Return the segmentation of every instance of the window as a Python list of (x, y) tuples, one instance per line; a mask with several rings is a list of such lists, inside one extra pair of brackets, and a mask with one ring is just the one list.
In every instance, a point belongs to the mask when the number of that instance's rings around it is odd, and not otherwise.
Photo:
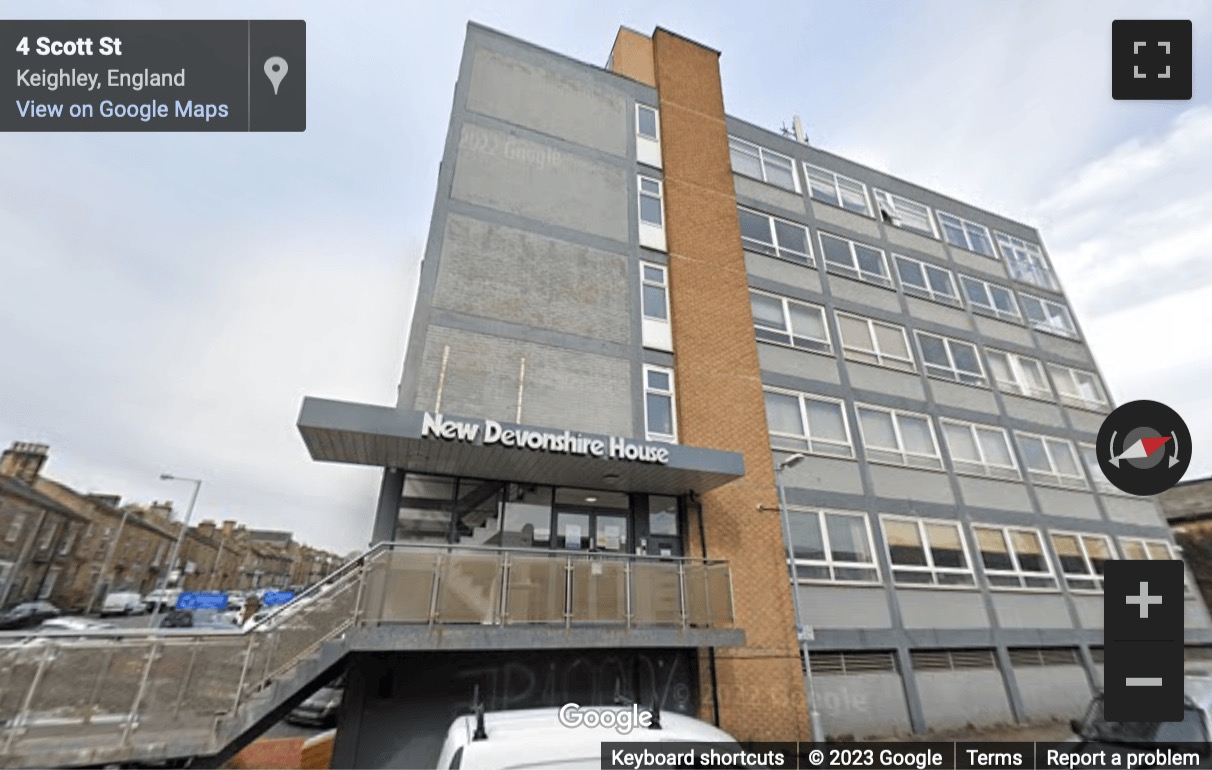
[(996, 236), (997, 243), (1011, 275), (1016, 280), (1054, 291), (1059, 291), (1059, 284), (1039, 246), (999, 232)]
[(821, 232), (819, 236), (825, 265), (830, 270), (850, 277), (888, 287), (892, 285), (883, 251), (869, 246)]
[(65, 556), (70, 553), (75, 542), (77, 534), (77, 525), (69, 525), (57, 555)]
[(1071, 441), (1031, 434), (1017, 433), (1017, 438), (1029, 476), (1036, 483), (1086, 489), (1089, 485), (1078, 464), (1076, 451)]
[(788, 508), (788, 517), (796, 565), (796, 574), (799, 579), (845, 582), (879, 583), (879, 574), (874, 556), (873, 541), (866, 514), (811, 510)]
[(877, 204), (885, 221), (900, 227), (920, 232), (935, 238), (936, 234), (930, 214), (930, 209), (924, 205), (901, 196), (888, 193), (877, 189), (874, 193)]
[(939, 422), (957, 473), (968, 473), (999, 478), (1021, 479), (1021, 475), (1014, 457), (1006, 431), (1002, 427), (943, 419)]
[(853, 458), (853, 450), (848, 423), (841, 402), (790, 392), (767, 390), (764, 395), (772, 447), (793, 452), (806, 452)]
[(655, 141), (659, 141), (660, 137), (659, 132), (659, 118), (657, 109), (647, 105), (636, 104), (636, 119), (637, 135), (641, 137)]
[(642, 280), (642, 313), (645, 318), (664, 321), (669, 321), (669, 311), (667, 287), (667, 272), (665, 267), (641, 262)]
[(791, 158), (734, 137), (729, 138), (732, 169), (736, 172), (799, 193), (800, 189)]
[(992, 587), (1056, 589), (1057, 581), (1050, 563), (1045, 555), (1042, 540), (1038, 531), (1031, 529), (973, 524), (973, 530), (986, 576)]
[(831, 353), (832, 349), (825, 321), (824, 310), (819, 306), (751, 290), (750, 295), (756, 335), (759, 340), (774, 342), (820, 353)]
[(37, 548), (41, 551), (50, 549), (55, 536), (58, 530), (58, 524), (52, 524), (42, 532), (44, 532)]
[(998, 350), (988, 349), (987, 354), (991, 376), (1003, 392), (1035, 398), (1051, 400), (1053, 394), (1043, 370), (1043, 365), (1036, 359), (1021, 355)]
[(905, 293), (924, 297), (937, 301), (957, 305), (961, 304), (952, 274), (949, 270), (900, 255), (893, 255), (902, 289)]
[(1002, 286), (984, 281), (965, 275), (960, 275), (960, 281), (970, 305), (976, 310), (983, 311), (1005, 320), (1021, 322), (1021, 314), (1013, 292)]
[(645, 383), (645, 414), (647, 439), (654, 441), (677, 442), (674, 395), (673, 373), (671, 369), (656, 366), (646, 365), (644, 369)]
[(809, 192), (812, 199), (821, 201), (869, 216), (871, 212), (866, 186), (860, 182), (819, 167), (804, 164), (804, 169), (809, 188)]
[(14, 513), (5, 536), (5, 543), (15, 543), (19, 538), (27, 517), (25, 513), (18, 512)]
[(1104, 535), (1065, 533), (1054, 532), (1051, 536), (1053, 548), (1056, 553), (1065, 582), (1069, 589), (1077, 591), (1101, 591), (1105, 563), (1114, 557), (1110, 539)]
[(975, 346), (970, 343), (923, 332), (917, 330), (916, 334), (923, 364), (928, 375), (971, 385), (988, 386)]
[(882, 525), (895, 581), (899, 584), (918, 584), (948, 586), (973, 586), (975, 582), (963, 537), (958, 522), (915, 519), (890, 516), (883, 516)]
[(659, 228), (663, 227), (662, 181), (650, 177), (639, 176), (639, 214), (641, 222)]
[(1136, 538), (1120, 538), (1120, 543), (1122, 547), (1125, 559), (1132, 560), (1171, 560), (1179, 558), (1169, 542), (1162, 540), (1156, 540)]
[(924, 415), (859, 404), (857, 409), (860, 428), (869, 461), (896, 464), (933, 469), (942, 469), (942, 463), (936, 438), (929, 418)]
[(1094, 373), (1050, 363), (1048, 369), (1053, 378), (1061, 401), (1066, 404), (1088, 409), (1101, 410), (1109, 405), (1105, 391), (1098, 376)]
[(1074, 323), (1067, 307), (1063, 304), (1041, 299), (1027, 294), (1021, 294), (1021, 300), (1024, 312), (1028, 320), (1034, 328), (1046, 332), (1074, 338), (1078, 336)]
[(743, 247), (748, 250), (809, 265), (814, 264), (807, 229), (802, 225), (779, 219), (757, 212), (738, 207), (738, 213)]
[(989, 231), (985, 226), (941, 211), (935, 211), (945, 239), (950, 244), (992, 258), (996, 258)]
[(846, 359), (913, 372), (915, 368), (904, 327), (838, 312), (836, 314), (844, 355)]
[(1095, 446), (1091, 444), (1083, 444), (1079, 443), (1078, 448), (1085, 468), (1093, 482), (1095, 488), (1102, 493), (1117, 494), (1124, 494), (1108, 480), (1099, 463)]

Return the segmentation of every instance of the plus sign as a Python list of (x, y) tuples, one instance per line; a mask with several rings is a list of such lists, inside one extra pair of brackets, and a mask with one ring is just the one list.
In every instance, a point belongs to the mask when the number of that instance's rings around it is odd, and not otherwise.
[(1135, 604), (1139, 606), (1140, 612), (1139, 617), (1142, 619), (1147, 619), (1149, 605), (1162, 603), (1162, 598), (1160, 595), (1152, 596), (1148, 594), (1148, 582), (1142, 581), (1140, 584), (1140, 596), (1128, 596), (1126, 600), (1127, 604)]

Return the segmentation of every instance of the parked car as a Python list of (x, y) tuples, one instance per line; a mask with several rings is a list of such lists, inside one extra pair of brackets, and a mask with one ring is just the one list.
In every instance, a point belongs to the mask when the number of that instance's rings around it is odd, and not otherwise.
[(61, 616), (44, 621), (38, 628), (38, 631), (57, 632), (77, 632), (86, 633), (94, 631), (113, 630), (117, 627), (113, 624), (76, 616)]
[(293, 709), (286, 717), (286, 721), (293, 724), (311, 725), (322, 727), (332, 727), (336, 725), (337, 716), (344, 692), (344, 683), (343, 678), (322, 687)]
[(162, 612), (166, 610), (174, 609), (181, 593), (179, 589), (157, 589), (147, 594), (143, 599), (144, 605), (149, 612), (157, 609)]
[(222, 611), (201, 609), (199, 610), (173, 609), (166, 613), (159, 624), (160, 628), (169, 629), (191, 629), (195, 631), (212, 632), (239, 633), (240, 629), (228, 619), (224, 617)]
[(1093, 698), (1083, 718), (1071, 720), (1070, 724), (1076, 737), (1069, 744), (1077, 752), (1089, 753), (1127, 744), (1141, 748), (1162, 747), (1188, 743), (1196, 745), (1192, 750), (1201, 755), (1198, 768), (1212, 768), (1212, 754), (1207, 750), (1212, 732), (1212, 676), (1203, 672), (1189, 672), (1184, 681), (1184, 709), (1182, 722), (1109, 722), (1104, 717), (1102, 693)]
[[(600, 749), (603, 742), (704, 742), (738, 744), (731, 735), (707, 723), (681, 714), (661, 713), (656, 723), (660, 727), (639, 727), (624, 733), (613, 727), (570, 727), (560, 721), (560, 708), (541, 708), (483, 713), (479, 718), (474, 714), (457, 717), (449, 729), (436, 767), (443, 769), (472, 768), (479, 770), (523, 770), (531, 768), (600, 768), (602, 764)], [(626, 712), (629, 717), (634, 707), (592, 707), (584, 710)], [(477, 722), (482, 718), (485, 737), (476, 738)]]
[(139, 614), (145, 611), (146, 607), (143, 599), (138, 592), (123, 592), (110, 592), (105, 598), (99, 614), (102, 617), (117, 615), (126, 615)]
[(0, 630), (13, 630), (34, 627), (49, 619), (57, 617), (61, 614), (60, 610), (48, 601), (33, 601), (19, 604), (0, 614)]

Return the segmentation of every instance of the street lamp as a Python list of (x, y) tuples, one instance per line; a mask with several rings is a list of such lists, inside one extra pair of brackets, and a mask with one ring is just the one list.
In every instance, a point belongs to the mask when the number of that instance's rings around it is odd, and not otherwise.
[(169, 557), (168, 568), (159, 584), (156, 601), (153, 606), (149, 622), (149, 627), (154, 629), (156, 617), (159, 611), (160, 605), (166, 592), (169, 578), (175, 569), (179, 552), (188, 528), (189, 522), (193, 512), (202, 481), (198, 479), (179, 477), (162, 472), (159, 479), (169, 481), (183, 481), (193, 483), (194, 487), (182, 526)]
[(824, 732), (814, 696), (812, 676), (807, 637), (803, 623), (796, 574), (796, 566), (792, 539), (789, 513), (787, 508), (783, 477), (783, 471), (805, 459), (806, 454), (796, 452), (783, 460), (776, 466), (776, 479), (789, 574), (790, 587), (793, 603), (797, 637), (803, 659), (805, 694), (809, 711), (813, 742), (825, 742)]

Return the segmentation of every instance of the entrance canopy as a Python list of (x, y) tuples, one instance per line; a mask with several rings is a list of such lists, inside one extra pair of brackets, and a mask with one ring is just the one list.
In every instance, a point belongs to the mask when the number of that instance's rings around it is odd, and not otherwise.
[(745, 474), (743, 460), (739, 453), (486, 420), (372, 405), (305, 397), (297, 425), (313, 460), (398, 468), (421, 473), (503, 479), (511, 481), (678, 495), (691, 491), (702, 492), (725, 484)]

